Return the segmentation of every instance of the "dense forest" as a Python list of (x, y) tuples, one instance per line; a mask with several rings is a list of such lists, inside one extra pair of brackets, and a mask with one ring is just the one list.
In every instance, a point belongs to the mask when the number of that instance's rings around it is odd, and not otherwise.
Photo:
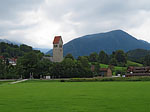
[(39, 53), (41, 52), (37, 50), (33, 50), (32, 47), (28, 46), (23, 44), (19, 46), (17, 45), (10, 44), (2, 42), (0, 44), (0, 56), (3, 56), (5, 58), (10, 58), (14, 57), (15, 58), (20, 57), (25, 55), (25, 53), (32, 52), (32, 51), (35, 52)]
[[(131, 58), (131, 52), (126, 53), (122, 50), (118, 50), (111, 53), (113, 54), (109, 55), (103, 51), (101, 51), (98, 53), (92, 53), (88, 56), (80, 56), (76, 59), (71, 55), (73, 54), (67, 54), (64, 58), (64, 60), (60, 63), (54, 63), (47, 59), (43, 58), (44, 54), (37, 50), (33, 50), (32, 47), (26, 45), (22, 45), (18, 46), (12, 44), (0, 43), (0, 79), (9, 79), (14, 78), (12, 79), (21, 78), (28, 78), (32, 77), (36, 78), (40, 78), (44, 76), (48, 75), (54, 78), (76, 78), (87, 77), (91, 77), (95, 76), (96, 73), (94, 72), (91, 71), (91, 65), (95, 65), (97, 69), (98, 73), (98, 69), (101, 67), (100, 64), (104, 64), (112, 66), (128, 67), (129, 65), (127, 64), (128, 60), (134, 60), (134, 58)], [(139, 63), (143, 64), (145, 66), (150, 66), (150, 55), (148, 54), (146, 55), (142, 56), (138, 59), (140, 59)], [(16, 66), (11, 65), (8, 60), (10, 58), (16, 58), (17, 62)], [(136, 56), (135, 54), (137, 54), (142, 50), (137, 50), (132, 53)]]

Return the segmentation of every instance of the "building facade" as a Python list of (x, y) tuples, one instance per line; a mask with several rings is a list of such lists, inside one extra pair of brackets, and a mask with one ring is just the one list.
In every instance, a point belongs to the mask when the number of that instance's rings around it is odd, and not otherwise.
[(104, 77), (112, 77), (112, 71), (109, 67), (107, 68), (100, 68), (100, 75)]
[[(98, 76), (103, 77), (112, 77), (112, 72), (111, 68), (107, 67), (109, 68), (99, 68), (97, 76), (100, 77)], [(94, 72), (95, 72), (95, 65), (92, 65), (91, 67), (91, 71)]]
[(139, 76), (150, 76), (150, 67), (128, 67), (126, 77)]
[(59, 62), (63, 61), (63, 41), (61, 36), (55, 36), (53, 43), (53, 60), (51, 61), (55, 62)]

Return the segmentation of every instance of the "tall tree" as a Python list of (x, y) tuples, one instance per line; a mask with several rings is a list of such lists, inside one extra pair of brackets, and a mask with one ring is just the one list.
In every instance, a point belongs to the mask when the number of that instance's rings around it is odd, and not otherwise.
[(146, 55), (148, 56), (145, 56), (143, 62), (145, 66), (150, 66), (150, 55)]
[(93, 76), (90, 66), (88, 59), (89, 58), (85, 56), (81, 56), (81, 58), (80, 56), (77, 62), (77, 68), (79, 77), (92, 77)]
[(98, 55), (95, 51), (94, 53), (91, 53), (89, 57), (89, 61), (92, 62), (97, 62), (98, 60)]
[(74, 56), (73, 58), (72, 53), (71, 55), (70, 53), (66, 55), (65, 58), (69, 58), (73, 60), (74, 60)]
[(4, 78), (3, 77), (5, 71), (5, 67), (4, 63), (2, 59), (0, 59), (0, 78)]
[(118, 64), (125, 66), (125, 65), (127, 62), (127, 57), (123, 50), (117, 50), (115, 53), (115, 59), (117, 60)]
[(72, 58), (66, 58), (66, 60), (65, 58), (61, 64), (63, 65), (63, 70), (65, 78), (66, 77), (76, 77), (77, 73), (76, 75), (76, 61), (71, 59)]
[(89, 64), (88, 57), (84, 56), (79, 56), (78, 58), (78, 62), (79, 60), (83, 66), (88, 68), (89, 66)]
[(108, 64), (112, 65), (117, 66), (117, 60), (115, 58), (111, 58), (110, 63)]
[(103, 64), (108, 64), (109, 62), (109, 58), (107, 54), (102, 50), (103, 51), (100, 51), (98, 59), (99, 62)]
[(26, 72), (25, 77), (29, 78), (30, 76), (30, 74), (32, 74), (36, 73), (38, 61), (39, 61), (37, 56), (35, 52), (28, 52), (30, 53), (26, 53), (23, 57), (19, 59), (21, 61), (19, 61), (25, 71)]
[(52, 66), (53, 65), (52, 62), (46, 59), (41, 59), (43, 60), (39, 60), (37, 66), (37, 70), (36, 77), (39, 77), (39, 79), (42, 74), (42, 76), (47, 75), (51, 75), (51, 73), (50, 69)]

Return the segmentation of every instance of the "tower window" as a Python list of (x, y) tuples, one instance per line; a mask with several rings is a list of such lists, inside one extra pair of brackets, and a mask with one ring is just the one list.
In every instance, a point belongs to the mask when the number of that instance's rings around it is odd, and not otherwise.
[(58, 45), (54, 45), (55, 49)]

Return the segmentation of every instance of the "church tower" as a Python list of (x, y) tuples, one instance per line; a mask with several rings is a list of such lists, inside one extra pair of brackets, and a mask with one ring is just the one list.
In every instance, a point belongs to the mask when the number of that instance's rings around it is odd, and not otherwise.
[(53, 62), (59, 62), (63, 61), (63, 41), (61, 36), (55, 36), (53, 43)]

